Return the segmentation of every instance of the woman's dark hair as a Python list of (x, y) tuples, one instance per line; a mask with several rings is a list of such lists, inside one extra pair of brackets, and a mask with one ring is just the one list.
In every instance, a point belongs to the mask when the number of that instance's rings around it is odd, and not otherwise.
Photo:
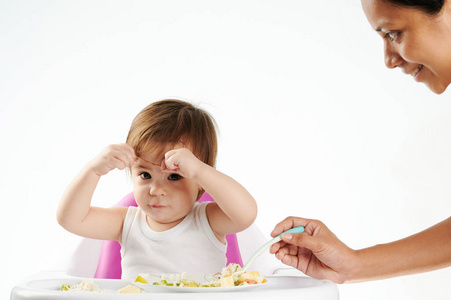
[(435, 15), (439, 13), (441, 10), (444, 4), (445, 0), (383, 0), (401, 7), (407, 7), (417, 9), (423, 12), (431, 15)]

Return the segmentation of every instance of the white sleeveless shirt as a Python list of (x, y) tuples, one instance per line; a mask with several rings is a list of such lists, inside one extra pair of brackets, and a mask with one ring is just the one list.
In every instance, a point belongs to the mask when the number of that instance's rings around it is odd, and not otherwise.
[(227, 245), (219, 241), (214, 234), (209, 224), (206, 213), (208, 202), (196, 203), (190, 212), (181, 223), (170, 229), (162, 232), (153, 231), (147, 223), (145, 213), (137, 207), (129, 207), (123, 225), (121, 252), (122, 258), (122, 279), (135, 279), (139, 273), (168, 274), (173, 274), (185, 272), (193, 274), (202, 274), (206, 273), (213, 274), (222, 270), (226, 265), (226, 255)]

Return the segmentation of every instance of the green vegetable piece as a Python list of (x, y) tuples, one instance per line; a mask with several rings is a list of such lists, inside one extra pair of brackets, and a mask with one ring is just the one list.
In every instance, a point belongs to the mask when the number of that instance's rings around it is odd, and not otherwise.
[(135, 280), (135, 282), (144, 283), (144, 284), (148, 284), (150, 282), (146, 282), (148, 281), (146, 280), (141, 276), (139, 274)]
[(68, 284), (63, 284), (61, 288), (61, 291), (68, 291), (70, 287), (70, 285)]

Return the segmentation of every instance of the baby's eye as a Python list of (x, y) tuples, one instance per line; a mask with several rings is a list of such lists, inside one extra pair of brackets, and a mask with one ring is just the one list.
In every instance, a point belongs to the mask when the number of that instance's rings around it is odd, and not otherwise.
[(178, 174), (174, 173), (173, 173), (169, 175), (168, 178), (170, 180), (176, 181), (182, 179), (183, 177)]
[(151, 179), (151, 175), (147, 172), (141, 172), (139, 176), (143, 179)]

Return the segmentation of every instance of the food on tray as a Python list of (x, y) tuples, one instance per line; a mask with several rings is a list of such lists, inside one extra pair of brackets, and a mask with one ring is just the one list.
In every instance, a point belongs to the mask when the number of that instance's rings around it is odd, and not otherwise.
[[(70, 286), (69, 284), (63, 284), (60, 290), (62, 291), (69, 292), (106, 292), (103, 290), (99, 289), (98, 284), (97, 286), (94, 282), (87, 280), (83, 280), (81, 283)], [(138, 287), (134, 285), (128, 285), (118, 291), (118, 293), (142, 293), (143, 291)]]
[(141, 276), (139, 274), (135, 280), (135, 282), (143, 283), (146, 284), (150, 283)]
[(73, 292), (78, 291), (87, 291), (94, 292), (92, 291), (98, 292), (100, 291), (99, 287), (93, 282), (92, 281), (84, 280), (80, 283), (75, 285), (70, 286), (69, 284), (63, 284), (61, 288), (61, 291)]
[(118, 293), (142, 293), (143, 291), (138, 287), (134, 285), (127, 285), (127, 286), (119, 290)]
[[(232, 263), (225, 268), (223, 268), (221, 273), (218, 273), (211, 276), (211, 280), (207, 280), (204, 282), (199, 282), (185, 278), (187, 273), (177, 274), (164, 274), (160, 277), (161, 281), (153, 282), (153, 285), (183, 287), (226, 287), (250, 285), (255, 284), (259, 284), (267, 282), (265, 278), (261, 276), (259, 272), (255, 271), (246, 273), (242, 270), (240, 265)], [(144, 278), (149, 275), (143, 274), (139, 274), (135, 281), (141, 283), (148, 284), (148, 281)]]
[[(171, 286), (184, 287), (199, 287), (199, 283), (193, 280), (189, 280), (184, 278), (183, 277), (183, 273), (181, 276), (182, 278), (180, 279), (175, 280), (173, 279), (167, 280), (169, 279), (162, 279), (162, 280), (158, 282), (154, 282), (153, 285)], [(163, 278), (166, 276), (162, 276)]]
[[(205, 275), (205, 282), (196, 281), (185, 277), (189, 277), (186, 273), (176, 274), (161, 274), (160, 281), (151, 283), (155, 285), (177, 287), (228, 287), (261, 284), (267, 282), (265, 278), (261, 276), (258, 271), (248, 272), (246, 273), (242, 270), (240, 265), (233, 263), (222, 269), (222, 272), (212, 275)], [(67, 284), (63, 284), (60, 290), (66, 292), (112, 292), (114, 291), (102, 290), (92, 281), (84, 280), (81, 283), (72, 285)], [(130, 284), (117, 291), (119, 293), (143, 293), (143, 290), (136, 285)], [(145, 284), (151, 284), (146, 278), (150, 274), (139, 274), (135, 280), (136, 283)]]

